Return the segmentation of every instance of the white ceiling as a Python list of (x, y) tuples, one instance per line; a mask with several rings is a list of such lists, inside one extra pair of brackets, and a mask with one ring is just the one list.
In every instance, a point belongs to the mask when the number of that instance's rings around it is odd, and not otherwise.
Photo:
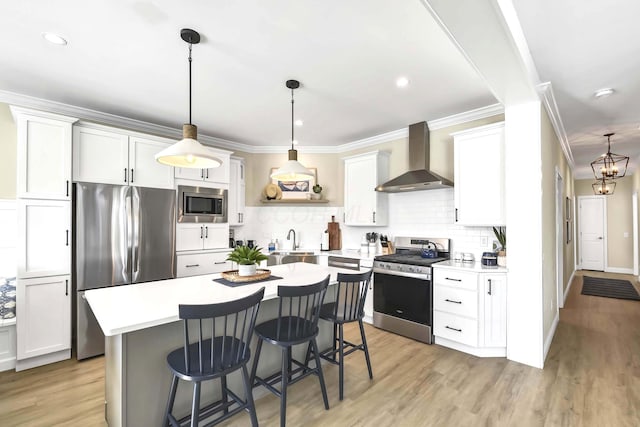
[[(383, 0), (318, 1), (272, 0), (197, 1), (71, 0), (55, 1), (37, 0), (3, 2), (0, 25), (7, 37), (0, 38), (0, 89), (178, 128), (188, 119), (187, 44), (178, 37), (181, 28), (190, 27), (200, 32), (204, 41), (193, 49), (194, 94), (193, 121), (204, 134), (256, 146), (288, 145), (290, 138), (290, 95), (283, 82), (294, 77), (303, 84), (296, 92), (296, 117), (304, 120), (304, 126), (295, 128), (301, 147), (338, 145), (407, 127), (409, 123), (440, 118), (496, 103), (486, 86), (418, 0), (387, 1)], [(590, 177), (589, 162), (606, 150), (605, 132), (615, 132), (611, 151), (630, 156), (633, 169), (640, 155), (640, 54), (640, 26), (636, 25), (640, 2), (629, 0), (613, 0), (606, 2), (582, 2), (575, 0), (513, 0), (519, 19), (541, 81), (551, 81), (576, 165), (576, 178)], [(40, 35), (44, 30), (59, 33), (70, 41), (64, 48), (46, 43)], [(594, 99), (594, 90), (612, 86), (617, 92), (608, 98)], [(394, 81), (401, 75), (410, 78), (410, 87), (399, 90)]]
[[(495, 98), (436, 23), (419, 0), (352, 0), (346, 1), (244, 0), (176, 1), (92, 0), (38, 0), (3, 2), (0, 25), (6, 37), (0, 38), (0, 89), (178, 128), (188, 120), (188, 46), (179, 36), (180, 29), (187, 27), (199, 31), (204, 41), (193, 48), (193, 121), (204, 134), (252, 145), (287, 145), (290, 140), (290, 93), (284, 84), (287, 79), (299, 79), (303, 85), (296, 93), (296, 117), (304, 120), (304, 126), (295, 129), (300, 145), (317, 146), (342, 144), (406, 127), (409, 123), (436, 119), (496, 103)], [(65, 47), (48, 44), (40, 35), (47, 30), (69, 39)], [(394, 83), (399, 76), (409, 77), (410, 87), (399, 90)]]
[[(640, 2), (631, 0), (588, 1), (569, 0), (513, 0), (525, 36), (541, 80), (551, 82), (576, 165), (575, 174), (577, 178), (589, 178), (594, 176), (588, 163), (606, 151), (606, 139), (603, 134), (613, 132), (611, 151), (616, 153), (630, 156), (632, 167), (636, 167), (640, 153), (640, 28), (637, 21), (640, 16)], [(596, 90), (607, 87), (615, 88), (616, 93), (610, 97), (597, 99), (593, 95)]]

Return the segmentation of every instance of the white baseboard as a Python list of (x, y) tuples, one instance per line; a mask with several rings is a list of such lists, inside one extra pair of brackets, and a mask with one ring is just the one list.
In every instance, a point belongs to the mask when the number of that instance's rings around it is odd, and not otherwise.
[(478, 357), (506, 357), (506, 347), (474, 347), (470, 346), (441, 337), (435, 336), (434, 339), (434, 344), (440, 345), (446, 347), (463, 352), (474, 355)]
[(363, 318), (363, 322), (373, 325), (373, 317), (371, 316), (365, 315)]
[(565, 292), (564, 290), (563, 295), (564, 299), (563, 304), (566, 304), (566, 301), (572, 285), (575, 274), (576, 271), (574, 270), (571, 275), (569, 279), (568, 283), (565, 287)]
[(559, 322), (559, 312), (558, 310), (554, 319), (549, 332), (545, 340), (544, 346), (543, 361), (546, 360), (547, 355), (548, 353)]
[(628, 274), (633, 275), (633, 268), (622, 268), (610, 267), (606, 267), (604, 272), (611, 273)]

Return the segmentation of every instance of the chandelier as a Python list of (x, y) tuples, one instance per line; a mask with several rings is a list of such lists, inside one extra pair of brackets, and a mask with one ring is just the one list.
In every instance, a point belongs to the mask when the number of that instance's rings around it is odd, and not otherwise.
[(624, 177), (626, 173), (629, 160), (629, 157), (617, 154), (611, 152), (610, 145), (610, 139), (615, 133), (609, 133), (604, 135), (608, 140), (608, 151), (590, 163), (596, 180), (602, 180), (602, 184), (604, 184), (604, 179), (608, 181)]
[(612, 180), (607, 180), (606, 178), (602, 177), (592, 184), (592, 187), (595, 195), (609, 195), (613, 194), (616, 186), (616, 182)]

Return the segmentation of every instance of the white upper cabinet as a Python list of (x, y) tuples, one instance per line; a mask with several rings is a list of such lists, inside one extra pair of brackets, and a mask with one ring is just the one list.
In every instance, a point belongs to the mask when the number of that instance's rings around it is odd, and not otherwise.
[(17, 205), (18, 223), (18, 278), (38, 277), (69, 274), (71, 266), (70, 258), (71, 252), (71, 222), (70, 201), (18, 199)]
[(228, 219), (229, 225), (233, 226), (244, 225), (244, 220), (245, 196), (246, 191), (245, 180), (245, 166), (243, 160), (234, 158), (230, 159), (230, 182), (228, 196)]
[(345, 225), (366, 226), (386, 226), (388, 219), (388, 197), (387, 193), (376, 192), (374, 187), (388, 180), (389, 168), (389, 153), (376, 151), (359, 155), (344, 158), (344, 221)]
[(87, 126), (80, 125), (73, 128), (73, 180), (79, 182), (88, 182), (121, 185), (132, 185), (145, 187), (174, 189), (173, 168), (156, 162), (155, 155), (174, 141), (157, 137), (143, 137), (136, 135), (129, 135), (120, 130), (97, 125)]
[(72, 123), (78, 119), (48, 113), (24, 109), (12, 106), (11, 109), (15, 117), (17, 128), (17, 198), (66, 200), (70, 200)]
[(136, 137), (129, 137), (129, 183), (136, 186), (172, 189), (174, 188), (174, 172), (173, 168), (155, 161), (155, 155), (160, 151), (166, 148), (168, 144), (164, 142)]
[(504, 121), (452, 134), (454, 138), (454, 176), (455, 222), (462, 225), (478, 226), (497, 225), (504, 225), (506, 220), (505, 216), (504, 141)]
[(178, 223), (176, 230), (176, 251), (189, 251), (213, 249), (221, 249), (228, 248), (229, 228), (229, 224), (225, 223)]
[(193, 180), (214, 183), (229, 184), (230, 180), (230, 152), (207, 147), (209, 150), (213, 151), (215, 156), (219, 158), (222, 162), (220, 166), (216, 168), (201, 169), (187, 168), (175, 168), (175, 178)]

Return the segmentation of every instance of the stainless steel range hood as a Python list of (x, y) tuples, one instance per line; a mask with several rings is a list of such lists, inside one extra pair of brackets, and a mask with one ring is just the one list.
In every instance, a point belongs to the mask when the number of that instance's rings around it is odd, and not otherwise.
[(429, 130), (426, 122), (419, 122), (409, 126), (409, 155), (410, 171), (407, 172), (389, 181), (376, 187), (375, 191), (391, 193), (413, 191), (448, 188), (453, 186), (453, 182), (429, 170), (430, 163), (429, 140)]

